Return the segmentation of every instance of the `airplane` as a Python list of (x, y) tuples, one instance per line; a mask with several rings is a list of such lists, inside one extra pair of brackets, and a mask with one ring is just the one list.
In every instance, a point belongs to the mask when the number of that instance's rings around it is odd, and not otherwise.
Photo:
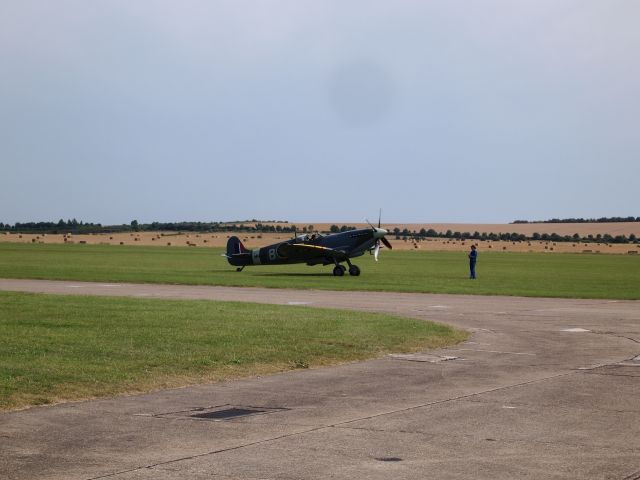
[(371, 228), (360, 229), (331, 234), (308, 233), (297, 236), (292, 239), (267, 246), (250, 250), (246, 248), (238, 237), (233, 236), (228, 240), (226, 254), (223, 254), (231, 265), (236, 266), (239, 273), (248, 265), (274, 265), (300, 263), (305, 263), (310, 266), (319, 264), (326, 265), (334, 264), (333, 276), (344, 276), (347, 268), (340, 263), (345, 261), (349, 267), (349, 274), (353, 276), (359, 276), (361, 272), (359, 267), (349, 260), (362, 255), (367, 251), (373, 254), (377, 262), (381, 244), (392, 250), (392, 246), (385, 237), (389, 232), (380, 227), (380, 219), (377, 228), (370, 224)]

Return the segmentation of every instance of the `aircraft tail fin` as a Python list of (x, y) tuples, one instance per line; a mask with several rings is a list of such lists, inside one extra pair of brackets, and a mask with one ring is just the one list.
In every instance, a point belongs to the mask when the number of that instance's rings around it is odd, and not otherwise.
[(250, 253), (250, 250), (247, 249), (239, 238), (233, 235), (227, 242), (227, 247), (226, 256), (229, 258), (235, 255)]

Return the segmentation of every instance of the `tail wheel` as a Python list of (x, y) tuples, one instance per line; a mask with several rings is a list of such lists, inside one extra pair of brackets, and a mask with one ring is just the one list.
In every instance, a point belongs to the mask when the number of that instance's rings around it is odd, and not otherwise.
[(333, 270), (333, 275), (336, 276), (344, 276), (346, 270), (344, 266), (340, 265), (337, 265)]

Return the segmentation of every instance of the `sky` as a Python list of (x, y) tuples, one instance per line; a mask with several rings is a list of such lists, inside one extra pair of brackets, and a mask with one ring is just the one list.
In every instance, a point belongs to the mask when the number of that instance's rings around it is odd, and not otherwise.
[(77, 0), (0, 1), (0, 223), (73, 219), (105, 224), (163, 221), (285, 220), (303, 222), (356, 222), (376, 218), (381, 207), (383, 223), (412, 222), (500, 223), (561, 217), (639, 216), (638, 189), (640, 174), (640, 2), (633, 0), (444, 0), (440, 1), (312, 0), (185, 0), (181, 1)]

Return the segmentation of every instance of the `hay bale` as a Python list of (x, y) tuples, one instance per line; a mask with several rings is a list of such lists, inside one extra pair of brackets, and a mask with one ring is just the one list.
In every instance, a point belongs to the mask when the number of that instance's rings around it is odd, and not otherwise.
[(638, 251), (636, 250), (630, 250), (626, 253), (633, 255), (637, 255), (638, 253)]
[(31, 240), (32, 243), (35, 243), (36, 241), (35, 237), (34, 239), (33, 237)]
[(122, 241), (119, 242), (120, 245), (124, 245), (124, 242)]
[(503, 246), (503, 250), (507, 250), (507, 247), (505, 246)]
[(80, 244), (84, 244), (88, 243), (84, 240), (79, 241)]
[(582, 250), (582, 253), (592, 253), (592, 250), (590, 249), (586, 249)]
[(171, 242), (167, 242), (167, 246), (171, 246)]

